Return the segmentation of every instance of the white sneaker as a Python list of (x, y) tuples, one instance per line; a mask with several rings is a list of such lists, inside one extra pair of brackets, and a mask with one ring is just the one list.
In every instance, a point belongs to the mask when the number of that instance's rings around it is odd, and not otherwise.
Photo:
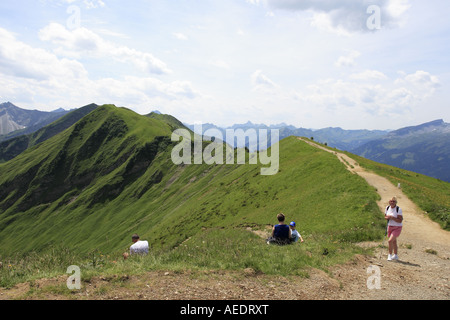
[(392, 260), (399, 260), (398, 256), (396, 255), (398, 254), (394, 254), (392, 257)]
[(388, 255), (387, 261), (388, 259), (388, 261), (392, 261), (393, 259), (393, 255), (389, 254)]

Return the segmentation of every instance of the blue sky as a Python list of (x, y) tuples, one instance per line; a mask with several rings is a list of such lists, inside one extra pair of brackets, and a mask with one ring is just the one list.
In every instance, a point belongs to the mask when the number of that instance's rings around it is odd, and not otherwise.
[(251, 121), (255, 123), (276, 124), (281, 122), (307, 128), (341, 127), (345, 129), (393, 129), (439, 119), (450, 122), (449, 100), (450, 94), (450, 2), (446, 0), (340, 0), (170, 0), (129, 1), (107, 0), (1, 0), (0, 5), (0, 102), (10, 101), (23, 108), (45, 110), (77, 108), (93, 102), (98, 104), (109, 103), (127, 107), (141, 114), (156, 110), (173, 115), (187, 123), (213, 123), (224, 126)]

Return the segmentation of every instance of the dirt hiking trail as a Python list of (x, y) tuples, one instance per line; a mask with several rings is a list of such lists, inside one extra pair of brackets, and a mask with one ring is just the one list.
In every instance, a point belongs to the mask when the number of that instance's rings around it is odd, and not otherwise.
[[(346, 166), (348, 170), (363, 177), (371, 186), (375, 187), (382, 199), (378, 202), (380, 213), (384, 212), (390, 198), (396, 196), (404, 215), (404, 224), (403, 231), (398, 241), (399, 247), (399, 261), (393, 262), (387, 261), (387, 242), (360, 243), (361, 246), (375, 248), (375, 254), (371, 256), (356, 256), (351, 262), (331, 268), (329, 273), (314, 269), (309, 270), (309, 278), (271, 276), (258, 273), (251, 268), (240, 271), (225, 271), (221, 270), (169, 272), (153, 271), (137, 276), (120, 275), (93, 278), (78, 291), (62, 293), (57, 289), (65, 286), (67, 275), (54, 279), (43, 279), (28, 283), (20, 284), (9, 290), (0, 288), (0, 300), (21, 299), (66, 300), (70, 299), (91, 300), (252, 300), (450, 300), (450, 234), (428, 218), (401, 190), (386, 179), (362, 168), (352, 159), (344, 154), (330, 150), (312, 142), (299, 138), (299, 140), (336, 155)], [(263, 238), (267, 236), (262, 230), (251, 230)], [(371, 280), (373, 275), (377, 275), (379, 287)]]
[[(377, 190), (381, 198), (378, 204), (380, 211), (384, 212), (389, 203), (389, 199), (396, 195), (399, 205), (402, 209), (404, 218), (402, 233), (398, 241), (400, 262), (387, 262), (387, 248), (381, 248), (379, 254), (369, 261), (381, 269), (382, 290), (367, 290), (367, 285), (361, 285), (360, 281), (349, 281), (343, 297), (351, 299), (450, 299), (449, 279), (450, 275), (450, 232), (444, 230), (436, 223), (423, 214), (423, 211), (404, 194), (399, 186), (395, 186), (387, 179), (364, 169), (353, 159), (342, 153), (330, 150), (315, 143), (300, 138), (298, 139), (313, 146), (334, 154), (346, 166), (349, 171), (362, 177)], [(378, 243), (368, 243), (360, 245), (378, 245)], [(341, 275), (346, 273), (341, 269)], [(365, 274), (366, 280), (369, 274)], [(387, 246), (387, 241), (383, 244)]]

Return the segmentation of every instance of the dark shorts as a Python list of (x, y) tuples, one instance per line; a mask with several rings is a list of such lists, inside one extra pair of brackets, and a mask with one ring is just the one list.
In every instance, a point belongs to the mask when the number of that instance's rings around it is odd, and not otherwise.
[(290, 239), (282, 238), (271, 237), (267, 239), (267, 243), (271, 244), (282, 245), (286, 245), (291, 244), (291, 240)]

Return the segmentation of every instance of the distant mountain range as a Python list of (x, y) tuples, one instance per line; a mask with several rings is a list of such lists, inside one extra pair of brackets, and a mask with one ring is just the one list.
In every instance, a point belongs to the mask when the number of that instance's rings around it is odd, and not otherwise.
[[(278, 129), (280, 134), (280, 140), (290, 136), (301, 136), (311, 138), (318, 142), (324, 143), (331, 147), (350, 152), (378, 162), (419, 173), (450, 182), (450, 125), (442, 120), (436, 120), (421, 125), (408, 127), (393, 131), (373, 130), (345, 130), (341, 128), (326, 128), (317, 130), (311, 129), (299, 128), (283, 123), (276, 125), (254, 124), (250, 121), (244, 124), (235, 124), (226, 128), (219, 127), (210, 123), (201, 125), (203, 132), (195, 132), (202, 135), (210, 129), (217, 129), (225, 139), (227, 129), (241, 129), (245, 131), (252, 129)], [(236, 141), (232, 147), (246, 147), (251, 151), (259, 150), (259, 142), (251, 143), (247, 140), (244, 146)], [(194, 131), (194, 125), (186, 124), (184, 125)], [(266, 144), (270, 147), (270, 138)]]
[[(15, 136), (31, 133), (49, 124), (63, 116), (69, 112), (61, 108), (51, 112), (47, 112), (35, 110), (26, 110), (16, 106), (10, 102), (0, 104), (0, 141), (11, 138)], [(7, 135), (13, 132), (15, 132), (15, 135)]]
[[(352, 150), (368, 142), (382, 137), (386, 135), (389, 131), (375, 130), (346, 130), (339, 128), (326, 128), (317, 130), (313, 129), (297, 128), (294, 126), (283, 123), (275, 125), (255, 124), (250, 121), (244, 124), (235, 124), (226, 128), (220, 127), (210, 123), (203, 124), (202, 127), (203, 132), (195, 132), (198, 134), (203, 134), (210, 129), (216, 129), (220, 131), (223, 137), (225, 137), (227, 128), (235, 130), (240, 129), (246, 131), (249, 129), (253, 129), (257, 130), (261, 129), (265, 129), (269, 130), (278, 128), (280, 136), (280, 140), (290, 136), (313, 137), (316, 141), (327, 144), (328, 146), (337, 148), (341, 150)], [(234, 147), (247, 147), (251, 152), (259, 149), (258, 143), (249, 144), (248, 142), (244, 145), (235, 143)], [(185, 126), (195, 131), (194, 125), (185, 123)], [(269, 142), (267, 146), (271, 146)]]
[(415, 172), (420, 173), (446, 181), (450, 183), (450, 124), (446, 123), (442, 120), (438, 120), (419, 125), (403, 128), (389, 133), (384, 136), (369, 142), (354, 149), (348, 151), (372, 160)]
[[(408, 127), (393, 131), (373, 130), (345, 130), (341, 128), (305, 129), (282, 123), (275, 125), (255, 124), (249, 121), (243, 124), (238, 124), (225, 128), (208, 123), (202, 125), (202, 132), (195, 133), (203, 134), (210, 129), (217, 129), (225, 139), (227, 129), (241, 129), (245, 132), (250, 129), (265, 129), (269, 130), (267, 145), (270, 148), (270, 129), (279, 129), (280, 140), (290, 136), (301, 136), (311, 138), (332, 147), (350, 152), (378, 162), (419, 173), (450, 182), (450, 125), (442, 120), (436, 120), (421, 125)], [(6, 135), (0, 135), (0, 162), (4, 162), (12, 159), (27, 149), (65, 130), (98, 106), (94, 104), (70, 111), (59, 109), (52, 112), (31, 111), (22, 109), (9, 102), (0, 104), (1, 128), (21, 128)], [(158, 111), (155, 111), (146, 116), (166, 122), (173, 130), (186, 127), (192, 130), (196, 131), (194, 125), (181, 122), (177, 119), (169, 115), (165, 115)], [(235, 140), (233, 147), (246, 147), (251, 151), (259, 150), (259, 142), (240, 144)]]
[[(89, 113), (99, 107), (95, 104), (91, 104), (67, 113), (58, 112), (58, 115), (62, 114), (64, 115), (53, 122), (29, 134), (23, 134), (23, 130), (19, 130), (19, 132), (13, 132), (5, 136), (9, 138), (2, 141), (0, 139), (0, 163), (8, 161), (14, 158), (26, 150), (40, 143), (45, 141), (67, 129)], [(40, 125), (36, 125), (31, 128), (36, 129), (40, 127)], [(41, 122), (41, 126), (45, 124), (45, 122)]]

